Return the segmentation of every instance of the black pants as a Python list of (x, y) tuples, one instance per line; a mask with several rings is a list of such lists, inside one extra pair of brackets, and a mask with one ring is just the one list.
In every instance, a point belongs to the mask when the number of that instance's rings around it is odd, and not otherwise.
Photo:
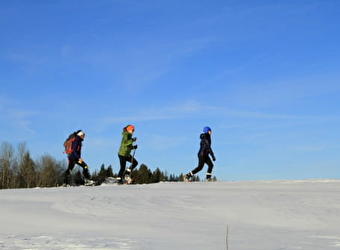
[(192, 169), (192, 174), (195, 174), (203, 169), (205, 163), (206, 164), (208, 165), (207, 175), (208, 174), (210, 175), (212, 171), (214, 165), (213, 165), (212, 161), (209, 156), (210, 155), (205, 155), (207, 156), (199, 156), (198, 159), (198, 165), (193, 171)]
[(120, 170), (118, 174), (118, 175), (122, 180), (125, 170), (126, 166), (126, 162), (130, 162), (131, 164), (132, 165), (128, 168), (132, 171), (138, 164), (137, 160), (133, 157), (131, 155), (129, 156), (125, 156), (117, 155), (119, 156), (120, 164)]
[(89, 179), (90, 177), (90, 175), (87, 164), (83, 161), (80, 163), (72, 158), (70, 157), (68, 157), (69, 162), (68, 167), (64, 174), (64, 182), (65, 184), (69, 184), (68, 182), (69, 176), (71, 173), (73, 169), (76, 164), (82, 167), (83, 169), (83, 174), (84, 178)]

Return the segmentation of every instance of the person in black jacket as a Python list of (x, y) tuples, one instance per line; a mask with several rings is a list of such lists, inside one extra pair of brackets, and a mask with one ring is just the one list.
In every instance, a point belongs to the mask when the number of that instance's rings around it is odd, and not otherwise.
[(77, 131), (71, 147), (72, 149), (70, 154), (68, 154), (68, 169), (65, 171), (64, 176), (64, 185), (69, 185), (69, 177), (75, 165), (76, 164), (82, 167), (83, 169), (83, 173), (84, 181), (85, 185), (91, 185), (95, 183), (90, 179), (90, 175), (88, 167), (81, 157), (81, 153), (82, 143), (85, 137), (85, 133), (83, 131), (79, 130), (80, 131)]
[[(214, 162), (216, 159), (213, 152), (211, 148), (211, 135), (212, 131), (210, 127), (203, 127), (203, 132), (200, 136), (201, 141), (200, 144), (200, 148), (198, 154), (198, 166), (190, 172), (188, 174), (184, 175), (184, 181), (189, 181), (194, 175), (195, 174), (202, 170), (204, 166), (204, 164), (208, 164), (208, 169), (206, 175), (206, 181), (211, 181), (211, 176), (212, 170), (214, 165), (213, 165), (212, 160), (213, 160)], [(209, 157), (210, 154), (212, 158), (212, 159)]]

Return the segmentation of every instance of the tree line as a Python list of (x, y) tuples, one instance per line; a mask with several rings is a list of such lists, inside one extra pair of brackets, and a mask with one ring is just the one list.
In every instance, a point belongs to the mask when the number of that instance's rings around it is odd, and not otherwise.
[[(32, 159), (29, 151), (27, 148), (25, 143), (19, 143), (16, 151), (9, 142), (2, 142), (0, 150), (0, 189), (24, 188), (43, 187), (54, 187), (62, 185), (63, 181), (63, 175), (67, 168), (67, 164), (65, 160), (59, 161), (47, 154), (40, 157), (36, 160)], [(155, 183), (165, 181), (169, 181), (174, 182), (183, 181), (183, 174), (177, 175), (173, 174), (169, 174), (157, 168), (153, 171), (144, 164), (141, 164), (138, 169), (133, 170), (132, 175), (135, 184), (144, 184)], [(92, 179), (99, 184), (103, 183), (109, 177), (115, 177), (118, 175), (114, 173), (111, 165), (106, 168), (104, 164), (102, 164), (99, 171), (92, 172)], [(75, 168), (72, 174), (73, 185), (83, 185), (82, 168)], [(195, 176), (193, 181), (200, 181), (199, 177)]]

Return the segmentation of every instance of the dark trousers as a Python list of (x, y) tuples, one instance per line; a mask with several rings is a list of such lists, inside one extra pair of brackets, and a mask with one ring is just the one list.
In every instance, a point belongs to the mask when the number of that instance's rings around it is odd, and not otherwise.
[(198, 159), (198, 165), (193, 171), (192, 169), (192, 174), (195, 174), (203, 169), (205, 163), (206, 164), (208, 165), (207, 175), (208, 174), (210, 175), (212, 171), (213, 167), (214, 166), (212, 161), (209, 156), (210, 155), (205, 155), (207, 156), (199, 156)]
[(126, 162), (130, 162), (131, 164), (132, 165), (128, 168), (132, 171), (138, 164), (137, 160), (133, 157), (131, 155), (129, 156), (125, 156), (117, 155), (119, 156), (120, 164), (120, 170), (118, 174), (118, 175), (122, 180), (126, 167)]
[(68, 165), (68, 169), (65, 171), (64, 176), (64, 183), (69, 184), (68, 182), (69, 176), (71, 173), (73, 169), (76, 164), (82, 167), (83, 169), (83, 174), (84, 178), (89, 179), (90, 177), (90, 175), (87, 164), (83, 161), (80, 163), (72, 158), (70, 157), (68, 157), (69, 164)]

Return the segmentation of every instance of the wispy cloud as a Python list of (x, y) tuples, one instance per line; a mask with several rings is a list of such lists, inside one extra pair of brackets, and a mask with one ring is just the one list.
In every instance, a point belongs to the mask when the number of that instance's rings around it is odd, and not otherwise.
[(0, 113), (2, 117), (2, 125), (6, 127), (11, 128), (16, 127), (23, 131), (31, 133), (35, 133), (34, 129), (32, 129), (30, 118), (38, 113), (35, 111), (21, 109), (15, 108), (13, 107), (15, 102), (12, 101), (6, 98), (1, 97), (3, 98), (0, 98)]
[(37, 114), (38, 113), (34, 111), (24, 110), (20, 110), (10, 109), (7, 114), (12, 124), (19, 127), (21, 129), (30, 133), (35, 133), (35, 130), (32, 128), (30, 119), (32, 116)]
[(203, 50), (214, 42), (214, 38), (212, 37), (185, 39), (171, 40), (164, 38), (160, 38), (156, 41), (150, 41), (150, 37), (139, 37), (139, 43), (137, 48), (134, 43), (119, 44), (119, 48), (112, 48), (112, 46), (96, 46), (92, 45), (89, 49), (81, 45), (77, 47), (75, 44), (65, 44), (61, 49), (61, 55), (63, 58), (72, 57), (67, 59), (77, 58), (76, 62), (80, 64), (83, 63), (89, 64), (95, 70), (97, 70), (114, 82), (111, 88), (116, 90), (117, 86), (129, 93), (138, 93), (157, 81), (160, 78), (170, 73), (177, 65), (182, 60), (192, 56), (197, 52)]
[[(235, 118), (255, 120), (267, 120), (291, 122), (294, 124), (302, 122), (337, 120), (339, 120), (340, 118), (335, 116), (308, 116), (284, 114), (280, 114), (242, 110), (238, 110), (226, 107), (204, 105), (194, 100), (188, 100), (182, 103), (178, 103), (171, 106), (144, 108), (135, 114), (130, 116), (108, 117), (102, 119), (99, 122), (105, 127), (115, 123), (120, 123), (128, 121), (134, 122), (139, 121), (169, 120), (174, 119), (196, 119), (201, 115), (210, 119), (218, 119)], [(282, 126), (282, 124), (272, 125), (271, 126)]]
[(47, 65), (45, 64), (49, 61), (49, 57), (45, 55), (31, 54), (31, 52), (27, 52), (17, 51), (14, 52), (12, 51), (7, 54), (7, 60), (23, 70), (28, 72), (31, 73), (35, 74), (40, 71), (42, 66)]
[(327, 150), (328, 150), (332, 147), (325, 145), (301, 145), (299, 146), (295, 146), (291, 147), (291, 150), (301, 152), (319, 152)]
[(171, 136), (151, 135), (152, 136), (148, 137), (148, 141), (146, 142), (149, 146), (151, 148), (157, 151), (161, 151), (168, 148), (175, 147), (182, 144), (187, 140), (187, 138)]

